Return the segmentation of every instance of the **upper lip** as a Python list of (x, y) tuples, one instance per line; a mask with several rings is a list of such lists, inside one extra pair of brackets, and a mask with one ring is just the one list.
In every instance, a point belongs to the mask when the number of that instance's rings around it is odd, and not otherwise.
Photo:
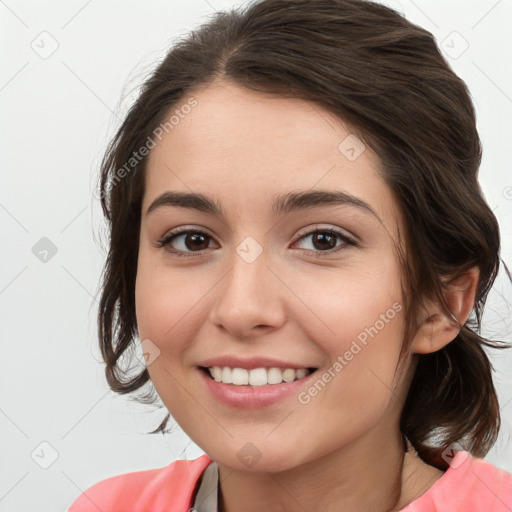
[(208, 368), (216, 366), (220, 367), (241, 368), (248, 370), (258, 368), (273, 368), (271, 367), (286, 369), (315, 368), (310, 365), (293, 363), (267, 357), (260, 357), (242, 358), (229, 355), (211, 358), (200, 362), (198, 366), (200, 366)]

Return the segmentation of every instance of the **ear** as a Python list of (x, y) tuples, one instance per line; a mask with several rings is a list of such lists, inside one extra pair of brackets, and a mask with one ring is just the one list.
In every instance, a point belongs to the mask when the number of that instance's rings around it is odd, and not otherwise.
[[(426, 309), (420, 313), (419, 326), (411, 346), (411, 352), (421, 354), (432, 353), (443, 348), (457, 336), (460, 330), (443, 311), (438, 301), (429, 301), (426, 305)], [(444, 296), (450, 310), (462, 326), (466, 322), (473, 307), (479, 279), (479, 268), (473, 267), (445, 286)]]

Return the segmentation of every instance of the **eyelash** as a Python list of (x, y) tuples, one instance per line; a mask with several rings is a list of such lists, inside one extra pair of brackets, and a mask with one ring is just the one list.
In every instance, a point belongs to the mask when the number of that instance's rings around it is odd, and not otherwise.
[[(179, 257), (192, 257), (199, 256), (202, 251), (192, 251), (192, 253), (166, 248), (172, 241), (180, 236), (188, 234), (197, 234), (204, 235), (210, 239), (214, 238), (202, 231), (185, 228), (181, 228), (169, 233), (157, 241), (156, 247), (165, 249), (166, 251)], [(355, 241), (344, 233), (332, 228), (326, 228), (324, 229), (316, 229), (308, 232), (298, 237), (294, 242), (295, 243), (317, 233), (327, 234), (339, 237), (346, 245), (353, 246), (357, 245)], [(303, 249), (301, 250), (307, 253), (313, 253), (317, 257), (323, 257), (338, 252), (344, 248), (343, 244), (335, 248), (324, 251), (314, 251)]]

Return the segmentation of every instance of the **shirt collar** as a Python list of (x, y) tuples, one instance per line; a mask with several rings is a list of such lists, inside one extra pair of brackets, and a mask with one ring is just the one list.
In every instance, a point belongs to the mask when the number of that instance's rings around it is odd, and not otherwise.
[(218, 466), (216, 462), (213, 462), (207, 466), (203, 473), (199, 487), (197, 491), (193, 507), (194, 508), (188, 512), (218, 512)]

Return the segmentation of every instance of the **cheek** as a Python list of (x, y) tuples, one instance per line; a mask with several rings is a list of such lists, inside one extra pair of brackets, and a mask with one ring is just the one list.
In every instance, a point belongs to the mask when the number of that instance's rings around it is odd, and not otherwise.
[(204, 301), (211, 286), (208, 282), (199, 280), (190, 281), (190, 274), (185, 270), (169, 269), (154, 259), (140, 255), (135, 290), (135, 300), (137, 324), (140, 338), (154, 339), (164, 349), (168, 346), (176, 346), (180, 344), (179, 340), (187, 341), (193, 334), (194, 326), (199, 325), (199, 318), (204, 306), (199, 307)]
[(183, 389), (185, 378), (182, 366), (183, 355), (196, 335), (197, 326), (203, 321), (199, 318), (200, 310), (197, 306), (201, 296), (206, 292), (196, 285), (192, 285), (180, 271), (166, 269), (164, 264), (142, 254), (139, 259), (135, 290), (135, 302), (138, 333), (144, 349), (149, 346), (155, 355), (147, 366), (153, 386), (173, 416), (180, 417), (180, 411), (188, 411), (187, 402), (191, 398)]
[(403, 319), (401, 315), (397, 315), (402, 308), (402, 296), (400, 284), (400, 271), (393, 257), (380, 254), (380, 259), (375, 258), (375, 262), (365, 258), (364, 264), (347, 265), (331, 271), (310, 273), (306, 272), (293, 276), (294, 288), (301, 290), (300, 296), (303, 302), (308, 308), (308, 322), (303, 322), (302, 327), (307, 329), (312, 339), (318, 339), (320, 333), (332, 349), (338, 347), (342, 349), (359, 335), (363, 342), (369, 328), (374, 333), (373, 327), (384, 333), (400, 330)]
[(326, 364), (330, 374), (324, 376), (344, 393), (342, 400), (352, 402), (369, 397), (380, 388), (386, 396), (392, 387), (404, 333), (404, 311), (400, 283), (400, 270), (393, 257), (382, 256), (371, 265), (367, 260), (364, 266), (339, 269), (334, 273), (317, 274), (315, 279), (307, 275), (302, 275), (301, 289), (308, 291), (303, 300), (309, 307), (307, 318), (301, 325), (308, 338), (315, 341), (329, 357)]

